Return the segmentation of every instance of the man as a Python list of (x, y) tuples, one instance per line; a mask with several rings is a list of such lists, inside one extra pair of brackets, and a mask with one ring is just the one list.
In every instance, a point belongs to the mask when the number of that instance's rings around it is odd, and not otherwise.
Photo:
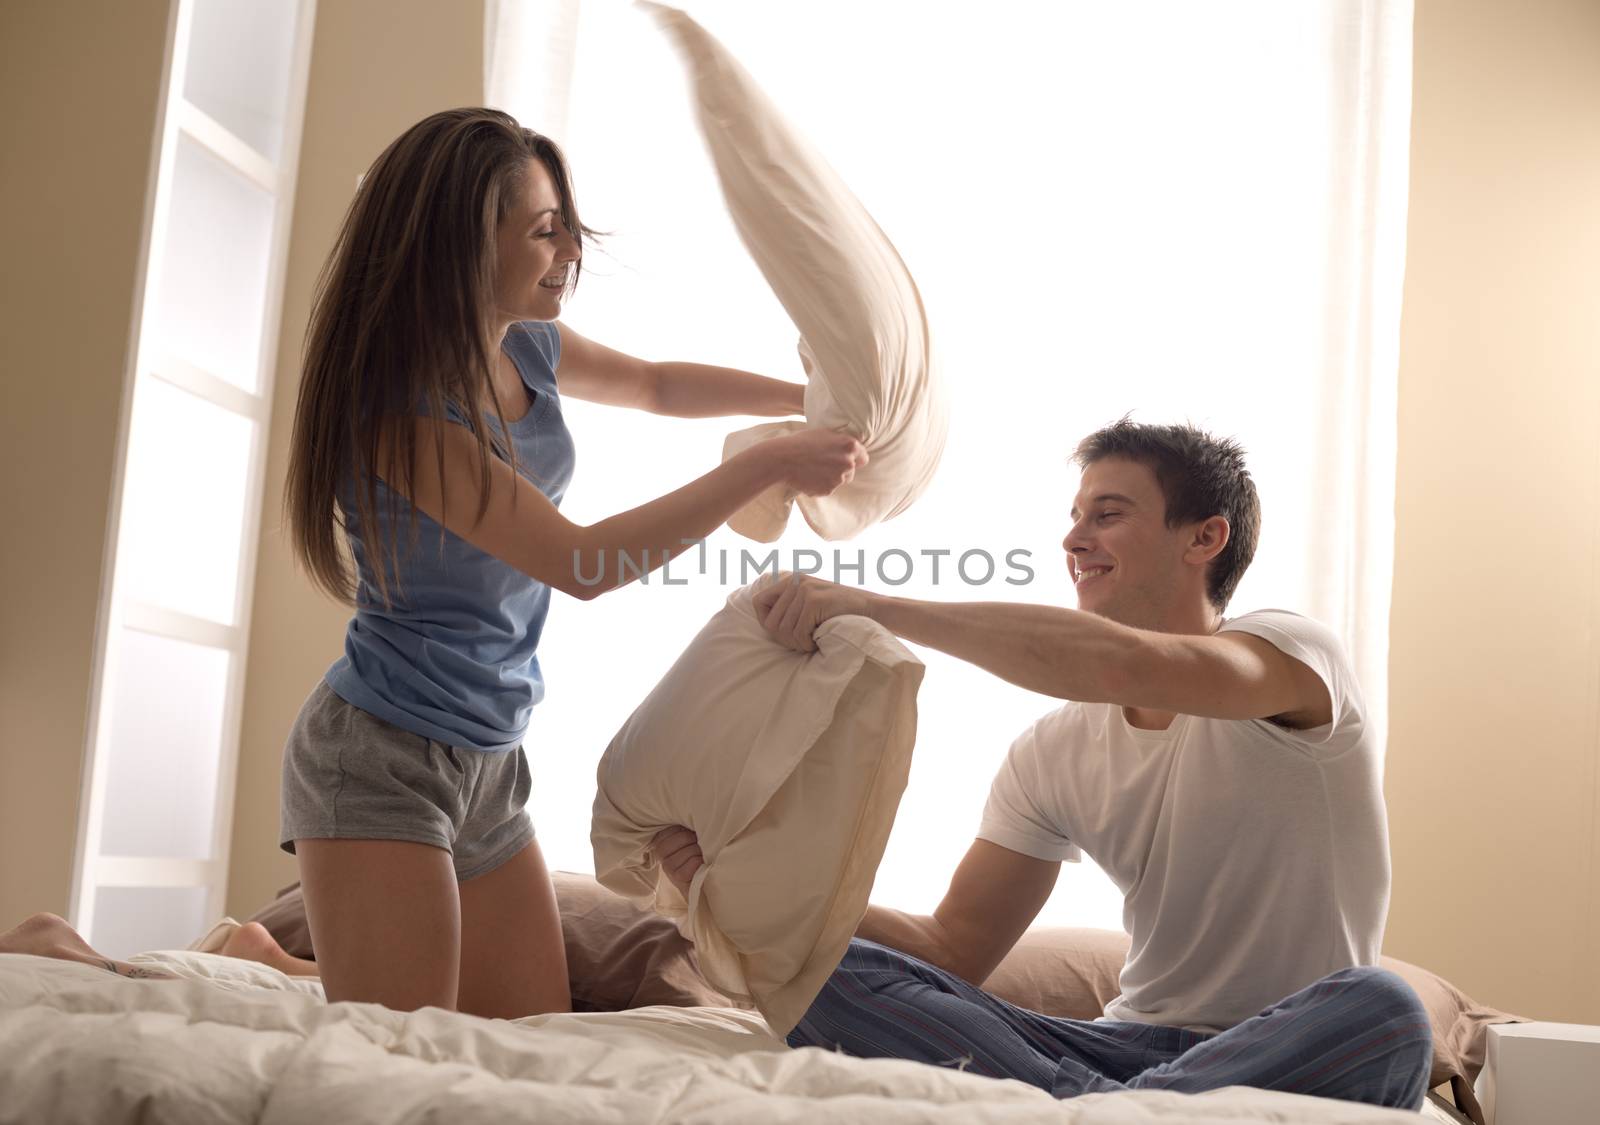
[[(1377, 968), (1391, 875), (1375, 732), (1368, 729), (1358, 686), (1337, 640), (1323, 625), (1284, 610), (1265, 610), (1226, 620), (1223, 613), (1256, 549), (1260, 502), (1238, 446), (1191, 428), (1122, 421), (1084, 438), (1074, 455), (1083, 472), (1064, 545), (1080, 609), (993, 603), (943, 604), (891, 597), (792, 575), (757, 595), (764, 626), (783, 643), (808, 652), (816, 626), (835, 615), (866, 615), (905, 639), (967, 660), (1021, 686), (1070, 701), (1017, 738), (993, 784), (976, 839), (931, 917), (870, 907), (845, 958), (788, 1041), (865, 1056), (907, 1058), (1027, 1081), (1063, 1097), (1130, 1088), (1195, 1091), (1242, 1084), (1413, 1109), (1422, 1104), (1431, 1052), (1429, 1022), (1416, 996), (1398, 977)], [(1131, 945), (1118, 996), (1095, 1022), (1051, 1018), (1017, 1008), (978, 989), (1045, 904), (1062, 863), (1087, 852), (1123, 890)], [(702, 861), (692, 833), (674, 828), (657, 843), (670, 877), (686, 883)]]

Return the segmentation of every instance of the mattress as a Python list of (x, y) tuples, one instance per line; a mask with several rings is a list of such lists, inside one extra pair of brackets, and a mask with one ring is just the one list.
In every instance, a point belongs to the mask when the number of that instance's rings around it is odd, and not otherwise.
[(405, 1014), (366, 1004), (326, 1004), (315, 980), (289, 978), (261, 965), (198, 953), (156, 953), (133, 959), (175, 973), (177, 980), (129, 980), (83, 964), (10, 954), (0, 958), (0, 1123), (167, 1123), (450, 1122), (704, 1122), (977, 1123), (1069, 1122), (1078, 1125), (1195, 1122), (1305, 1122), (1319, 1125), (1417, 1123), (1420, 1115), (1238, 1087), (1199, 1095), (1134, 1092), (1058, 1101), (1033, 1087), (900, 1060), (861, 1060), (813, 1049), (791, 1051), (751, 1012), (730, 1009), (656, 1008), (493, 1021), (432, 1009)]

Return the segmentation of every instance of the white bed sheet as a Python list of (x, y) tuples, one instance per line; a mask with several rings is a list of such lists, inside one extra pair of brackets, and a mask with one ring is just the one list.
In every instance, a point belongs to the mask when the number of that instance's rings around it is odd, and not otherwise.
[(908, 1062), (854, 1059), (818, 1050), (789, 1051), (754, 1013), (733, 1010), (650, 1008), (623, 1013), (547, 1016), (512, 1022), (482, 1020), (433, 1009), (403, 1015), (372, 1005), (324, 1003), (317, 982), (293, 979), (261, 966), (196, 953), (159, 953), (134, 959), (178, 974), (179, 981), (133, 981), (78, 963), (0, 954), (0, 1124), (163, 1122), (178, 1125), (443, 1122), (459, 1125), (534, 1120), (547, 1123), (722, 1122), (960, 1123), (1066, 1122), (1082, 1125), (1194, 1122), (1307, 1122), (1316, 1125), (1416, 1124), (1420, 1115), (1238, 1088), (1196, 1096), (1140, 1092), (1058, 1101), (1031, 1087)]

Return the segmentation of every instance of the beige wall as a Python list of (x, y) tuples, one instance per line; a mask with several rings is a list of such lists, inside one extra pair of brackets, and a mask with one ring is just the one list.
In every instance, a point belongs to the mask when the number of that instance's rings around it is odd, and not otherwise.
[(308, 580), (293, 567), (280, 525), (280, 506), (299, 375), (299, 359), (316, 277), (330, 248), (358, 176), (397, 134), (432, 111), (483, 102), (483, 0), (321, 0), (318, 7), (282, 318), (247, 669), (228, 898), (230, 912), (250, 912), (296, 876), (293, 859), (277, 850), (279, 764), (284, 737), (305, 697), (340, 651), (349, 610), (313, 592)]
[[(47, 3), (0, 6), (0, 89), (14, 112), (0, 169), (0, 244), (7, 248), (0, 328), (5, 367), (0, 384), (0, 527), (22, 529), (0, 551), (0, 828), (0, 921), (38, 910), (67, 913), (110, 504), (170, 11), (167, 0), (108, 4), (53, 0)], [(298, 374), (298, 356), (314, 280), (360, 171), (401, 129), (435, 109), (482, 101), (482, 0), (322, 0), (318, 13), (287, 278), (250, 646), (229, 899), (230, 909), (248, 909), (292, 875), (292, 862), (276, 853), (277, 762), (282, 739), (301, 700), (339, 650), (346, 613), (315, 595), (291, 568), (278, 529), (278, 505)]]
[(1391, 732), (1387, 779), (1395, 875), (1386, 951), (1435, 969), (1483, 1001), (1544, 1019), (1600, 1023), (1600, 361), (1600, 5), (1590, 0), (1418, 0), (1409, 233), (1401, 344), (1397, 534), (1391, 662)]
[(0, 170), (0, 285), (0, 536), (0, 878), (0, 928), (32, 910), (68, 911), (108, 521), (147, 200), (156, 145), (157, 112), (168, 34), (166, 0), (114, 4), (55, 1), (0, 6), (0, 102), (9, 107)]

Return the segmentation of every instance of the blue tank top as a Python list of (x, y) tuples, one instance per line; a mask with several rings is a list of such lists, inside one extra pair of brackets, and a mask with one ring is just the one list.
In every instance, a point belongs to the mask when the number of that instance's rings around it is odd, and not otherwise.
[[(401, 589), (390, 586), (392, 605), (386, 608), (377, 592), (367, 547), (368, 539), (353, 502), (343, 503), (358, 582), (356, 612), (347, 629), (344, 654), (325, 674), (329, 688), (349, 703), (408, 731), (455, 746), (483, 751), (508, 751), (522, 744), (533, 706), (544, 696), (544, 686), (536, 651), (548, 610), (550, 587), (468, 543), (419, 511), (416, 543), (409, 536), (410, 503), (399, 497), (397, 536), (387, 513), (391, 493), (378, 482), (375, 534), (394, 538)], [(491, 418), (491, 429), (514, 447), (519, 472), (559, 506), (574, 469), (575, 449), (560, 408), (555, 375), (561, 344), (554, 323), (528, 322), (511, 326), (503, 345), (532, 395), (528, 413), (505, 428)], [(451, 420), (467, 425), (465, 417), (451, 408)]]

